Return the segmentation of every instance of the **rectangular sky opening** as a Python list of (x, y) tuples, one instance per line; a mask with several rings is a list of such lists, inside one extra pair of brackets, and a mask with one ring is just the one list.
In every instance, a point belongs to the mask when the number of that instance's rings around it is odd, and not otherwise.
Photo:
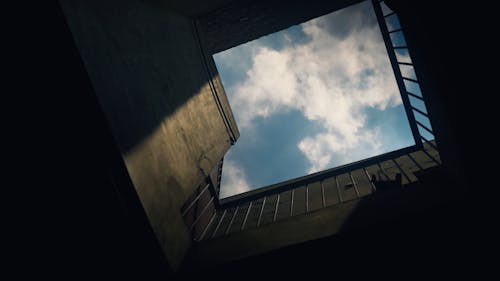
[(221, 52), (214, 55), (214, 59), (239, 128), (240, 138), (225, 156), (222, 175), (220, 197), (223, 198), (261, 187), (361, 160), (414, 145), (414, 140), (386, 49), (371, 2), (366, 1)]

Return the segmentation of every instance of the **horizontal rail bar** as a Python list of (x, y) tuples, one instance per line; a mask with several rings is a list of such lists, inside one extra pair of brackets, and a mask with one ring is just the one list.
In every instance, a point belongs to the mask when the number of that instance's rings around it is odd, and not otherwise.
[(279, 193), (312, 183), (329, 178), (378, 163), (405, 155), (406, 154), (420, 150), (422, 147), (422, 142), (417, 142), (414, 146), (408, 147), (373, 157), (353, 163), (330, 169), (319, 172), (309, 175), (289, 180), (279, 183), (267, 186), (242, 193), (233, 196), (220, 199), (220, 204), (223, 208), (235, 206), (240, 204), (258, 199), (262, 197)]
[(427, 131), (431, 134), (434, 135), (433, 131), (423, 124), (418, 121), (416, 121), (418, 125), (425, 129)]
[(406, 80), (416, 83), (420, 83), (415, 79), (410, 78), (406, 77), (403, 77), (404, 80)]
[(385, 18), (389, 17), (397, 13), (393, 11), (385, 15), (382, 16)]
[(420, 100), (424, 101), (423, 97), (421, 97), (412, 93), (411, 93), (407, 91), (405, 93)]
[(388, 31), (388, 33), (392, 33), (400, 31), (402, 31), (402, 28), (398, 28), (390, 31)]
[(397, 63), (402, 65), (406, 65), (413, 66), (413, 63), (402, 62), (398, 61)]
[(424, 112), (412, 106), (411, 108), (416, 111), (428, 118), (429, 116)]
[(207, 183), (205, 187), (200, 192), (191, 202), (182, 213), (182, 216), (185, 216), (187, 213), (194, 205), (201, 196), (208, 188), (210, 184), (211, 183)]
[(409, 47), (405, 46), (392, 46), (393, 49), (406, 49)]

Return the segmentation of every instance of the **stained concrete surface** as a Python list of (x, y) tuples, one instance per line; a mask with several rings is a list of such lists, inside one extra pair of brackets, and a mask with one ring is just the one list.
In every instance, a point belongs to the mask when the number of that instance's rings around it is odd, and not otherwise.
[(375, 225), (400, 219), (413, 214), (424, 212), (448, 201), (452, 201), (461, 194), (450, 194), (450, 190), (435, 190), (443, 184), (441, 175), (442, 169), (437, 166), (424, 172), (419, 172), (421, 181), (409, 184), (402, 188), (379, 191), (369, 196), (351, 200), (347, 202), (290, 217), (274, 223), (270, 223), (257, 228), (253, 228), (204, 241), (199, 244), (194, 248), (190, 258), (186, 262), (186, 266), (193, 267), (208, 268), (241, 259), (260, 255), (277, 249), (318, 239), (365, 229), (369, 229)]
[(231, 144), (229, 133), (210, 87), (210, 80), (219, 79), (208, 74), (196, 37), (191, 19), (175, 13), (162, 3), (134, 1), (68, 1), (60, 2), (95, 91), (125, 162), (129, 174), (152, 226), (163, 249), (172, 266), (177, 267), (191, 245), (189, 234), (180, 214), (180, 207), (223, 156)]
[[(437, 86), (430, 93), (442, 100), (432, 105), (441, 105), (430, 110), (438, 122), (434, 127), (440, 134), (441, 146), (448, 151), (442, 161), (448, 164), (463, 165), (463, 180), (468, 182), (469, 197), (459, 205), (439, 213), (434, 211), (408, 216), (396, 223), (379, 225), (375, 231), (351, 233), (334, 240), (310, 241), (282, 251), (272, 251), (254, 258), (226, 264), (211, 271), (224, 272), (216, 278), (242, 276), (263, 278), (263, 272), (269, 272), (276, 277), (294, 277), (297, 272), (352, 277), (360, 273), (401, 278), (420, 276), (426, 278), (471, 277), (477, 279), (486, 276), (495, 266), (493, 258), (496, 248), (491, 230), (494, 226), (496, 205), (489, 201), (498, 198), (489, 194), (495, 188), (488, 169), (496, 167), (489, 162), (495, 148), (490, 125), (493, 103), (488, 103), (489, 85), (493, 82), (485, 74), (491, 70), (481, 67), (491, 63), (487, 46), (469, 38), (487, 38), (488, 27), (495, 26), (484, 22), (495, 20), (483, 12), (491, 11), (484, 1), (471, 5), (440, 3), (433, 1), (390, 1), (410, 3), (405, 19), (405, 27), (412, 20), (412, 34), (406, 33), (409, 42), (418, 44), (420, 67), (428, 81), (432, 78)], [(117, 279), (124, 278), (147, 279), (155, 261), (159, 260), (147, 251), (141, 251), (144, 245), (136, 235), (129, 236), (131, 229), (117, 227), (122, 223), (130, 226), (129, 218), (117, 222), (121, 208), (110, 184), (97, 184), (95, 179), (103, 179), (108, 167), (101, 163), (107, 160), (109, 147), (105, 145), (98, 126), (105, 123), (104, 119), (97, 118), (99, 109), (87, 100), (95, 94), (87, 87), (80, 87), (87, 76), (76, 65), (81, 62), (68, 54), (72, 47), (67, 44), (56, 44), (62, 37), (52, 35), (53, 29), (48, 28), (47, 14), (30, 6), (31, 10), (22, 8), (22, 17), (12, 25), (27, 20), (28, 15), (37, 15), (27, 30), (16, 31), (22, 51), (17, 58), (33, 56), (44, 63), (38, 66), (30, 64), (30, 69), (36, 69), (29, 75), (23, 74), (20, 83), (28, 84), (33, 93), (42, 93), (48, 102), (37, 106), (40, 117), (51, 115), (50, 122), (44, 123), (42, 128), (33, 125), (30, 130), (24, 130), (29, 122), (18, 126), (27, 133), (28, 146), (50, 150), (50, 159), (58, 161), (57, 169), (29, 166), (22, 174), (49, 176), (52, 180), (45, 182), (43, 177), (36, 177), (33, 181), (34, 186), (52, 187), (59, 184), (65, 191), (53, 200), (43, 201), (44, 205), (58, 207), (64, 201), (64, 208), (57, 208), (57, 214), (72, 219), (58, 221), (58, 226), (47, 224), (47, 219), (38, 223), (18, 218), (21, 223), (29, 226), (29, 241), (33, 240), (32, 231), (36, 225), (36, 244), (47, 244), (50, 255), (34, 260), (36, 247), (24, 253), (20, 271), (30, 271), (38, 278), (48, 272), (50, 277), (86, 276)], [(38, 234), (43, 229), (50, 229), (54, 237), (48, 241)], [(32, 214), (41, 211), (25, 205)], [(68, 229), (78, 222), (82, 227)], [(50, 256), (59, 255), (55, 263)], [(447, 141), (455, 142), (455, 146), (448, 146)], [(57, 103), (53, 102), (52, 95), (57, 96)], [(452, 120), (451, 125), (446, 124), (446, 120)]]

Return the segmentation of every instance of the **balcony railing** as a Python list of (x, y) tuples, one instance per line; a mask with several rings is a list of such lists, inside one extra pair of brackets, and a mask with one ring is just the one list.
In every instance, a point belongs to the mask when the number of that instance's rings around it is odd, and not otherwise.
[(414, 173), (441, 165), (440, 159), (424, 97), (421, 92), (405, 38), (397, 14), (389, 9), (384, 2), (372, 0), (373, 6), (394, 72), (415, 141), (415, 146), (405, 148), (350, 164), (290, 180), (222, 199), (218, 198), (222, 168), (222, 161), (213, 169), (217, 172), (206, 179), (185, 204), (181, 211), (194, 241), (209, 239), (278, 221), (358, 199), (389, 188), (403, 188), (419, 180)]
[[(214, 211), (201, 227), (202, 231), (193, 239), (197, 241), (217, 237), (251, 228), (257, 227), (295, 216), (304, 214), (371, 195), (375, 192), (384, 192), (380, 189), (404, 187), (419, 180), (414, 173), (439, 165), (439, 153), (432, 146), (434, 142), (424, 145), (423, 149), (407, 153), (395, 158), (389, 158), (381, 157), (376, 159), (381, 161), (375, 162), (371, 159), (330, 171), (328, 174), (324, 174), (320, 180), (314, 181), (308, 180), (295, 182), (289, 185), (277, 185), (264, 190), (259, 189), (220, 200), (220, 207)], [(198, 217), (204, 216), (205, 206)], [(213, 203), (209, 200), (205, 207)], [(200, 221), (195, 219), (195, 223)]]

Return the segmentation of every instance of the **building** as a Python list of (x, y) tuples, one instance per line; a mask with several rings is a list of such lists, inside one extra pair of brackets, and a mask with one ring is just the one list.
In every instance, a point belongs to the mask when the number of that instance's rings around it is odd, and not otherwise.
[[(386, 1), (401, 19), (419, 76), (433, 125), (441, 166), (422, 174), (410, 197), (406, 191), (381, 193), (352, 200), (364, 206), (341, 204), (312, 212), (319, 204), (321, 185), (311, 182), (311, 206), (301, 197), (304, 214), (311, 208), (311, 213), (256, 227), (262, 212), (269, 221), (271, 213), (259, 199), (246, 202), (241, 208), (249, 211), (233, 218), (241, 223), (236, 228), (246, 228), (244, 221), (256, 226), (229, 236), (218, 235), (215, 229), (222, 214), (212, 212), (197, 220), (206, 223), (191, 233), (183, 213), (207, 184), (216, 187), (220, 161), (229, 147), (238, 137), (237, 128), (210, 60), (211, 53), (349, 5), (358, 1), (316, 1), (290, 1), (285, 5), (279, 1), (230, 2), (225, 0), (207, 2), (194, 0), (165, 2), (113, 1), (61, 1), (61, 34), (67, 37), (63, 62), (68, 87), (83, 101), (78, 113), (83, 115), (77, 135), (89, 138), (92, 142), (80, 140), (79, 145), (92, 144), (92, 153), (79, 155), (85, 163), (97, 164), (79, 175), (86, 179), (81, 185), (88, 188), (82, 209), (81, 232), (69, 237), (88, 258), (75, 261), (78, 271), (102, 272), (115, 277), (135, 277), (181, 276), (202, 273), (235, 275), (247, 269), (250, 276), (264, 274), (253, 268), (264, 268), (290, 277), (292, 267), (306, 273), (311, 268), (323, 271), (333, 263), (344, 269), (356, 269), (358, 260), (366, 259), (374, 263), (361, 265), (373, 269), (385, 266), (385, 262), (377, 260), (381, 252), (400, 268), (410, 269), (417, 261), (415, 255), (427, 254), (432, 265), (442, 257), (463, 265), (460, 255), (454, 256), (455, 242), (467, 239), (473, 219), (461, 206), (472, 192), (470, 176), (472, 155), (469, 149), (472, 137), (459, 132), (475, 128), (462, 113), (469, 107), (469, 99), (455, 94), (467, 92), (471, 88), (451, 82), (464, 76), (456, 66), (459, 49), (440, 49), (459, 41), (460, 16), (452, 13), (446, 21), (441, 16), (450, 7), (406, 1)], [(321, 225), (328, 218), (337, 217), (337, 210), (345, 208), (359, 212), (334, 229), (315, 228), (297, 229), (316, 214)], [(391, 217), (392, 211), (380, 222), (372, 224), (371, 212), (388, 202), (399, 202), (382, 197), (396, 196), (406, 204), (392, 204), (393, 210), (400, 210), (399, 216)], [(371, 193), (370, 182), (357, 186), (353, 184), (343, 191)], [(327, 261), (320, 258), (322, 248), (339, 254)], [(298, 233), (295, 237), (284, 238), (279, 229)], [(397, 162), (410, 170), (416, 168), (405, 162)], [(440, 26), (449, 32), (444, 35), (434, 27)], [(306, 187), (298, 186), (306, 197)], [(396, 173), (397, 166), (386, 167)], [(325, 194), (325, 201), (335, 199)], [(211, 188), (213, 196), (218, 189)]]

